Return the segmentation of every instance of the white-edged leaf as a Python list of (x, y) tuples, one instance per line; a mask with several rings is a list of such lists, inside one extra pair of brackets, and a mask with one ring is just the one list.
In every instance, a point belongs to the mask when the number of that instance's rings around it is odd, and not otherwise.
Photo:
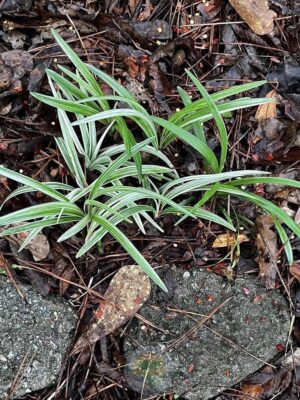
[(85, 216), (73, 226), (69, 229), (62, 235), (56, 240), (59, 242), (61, 242), (75, 235), (83, 230), (88, 224), (91, 220), (90, 215), (87, 215)]
[(49, 186), (39, 182), (36, 180), (25, 176), (21, 174), (6, 168), (2, 166), (0, 166), (0, 175), (1, 175), (33, 189), (37, 191), (39, 191), (49, 196), (50, 197), (59, 201), (64, 201), (64, 202), (68, 200), (67, 197), (60, 193), (56, 190), (50, 187)]
[(286, 232), (282, 226), (275, 217), (274, 219), (275, 227), (278, 233), (280, 239), (284, 247), (284, 249), (288, 263), (291, 265), (294, 263), (294, 260), (292, 247), (290, 241)]
[(47, 227), (69, 223), (72, 223), (77, 221), (81, 218), (79, 216), (77, 217), (71, 216), (73, 217), (68, 217), (62, 216), (64, 217), (47, 219), (30, 223), (25, 224), (18, 226), (6, 229), (0, 233), (3, 235), (10, 235), (17, 234), (23, 232), (28, 232), (34, 229), (40, 228), (42, 229)]
[(93, 216), (93, 219), (107, 230), (118, 242), (134, 260), (155, 283), (163, 290), (167, 293), (167, 288), (155, 271), (134, 245), (118, 228), (105, 219), (98, 216)]
[(75, 205), (68, 202), (50, 202), (25, 208), (5, 215), (0, 217), (0, 226), (31, 220), (36, 218), (53, 217), (57, 215), (62, 212), (64, 216), (71, 216), (78, 217), (83, 216), (83, 214), (79, 207)]

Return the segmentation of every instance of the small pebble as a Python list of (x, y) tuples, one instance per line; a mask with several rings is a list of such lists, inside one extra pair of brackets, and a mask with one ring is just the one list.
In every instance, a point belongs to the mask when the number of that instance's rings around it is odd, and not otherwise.
[(190, 278), (190, 274), (191, 275), (189, 271), (185, 271), (183, 275), (183, 278), (186, 279)]

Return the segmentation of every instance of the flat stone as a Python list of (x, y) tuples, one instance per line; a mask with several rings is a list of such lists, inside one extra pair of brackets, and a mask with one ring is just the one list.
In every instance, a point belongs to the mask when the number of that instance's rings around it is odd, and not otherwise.
[(0, 399), (5, 399), (15, 385), (13, 382), (18, 382), (12, 396), (18, 397), (30, 392), (44, 388), (55, 383), (59, 374), (72, 338), (72, 332), (75, 326), (76, 316), (72, 309), (64, 299), (54, 297), (44, 298), (34, 290), (31, 286), (18, 284), (18, 288), (24, 296), (24, 300), (13, 285), (4, 277), (0, 277)]
[[(232, 386), (270, 361), (277, 355), (280, 348), (285, 345), (288, 336), (289, 322), (288, 305), (278, 290), (268, 291), (260, 284), (259, 280), (248, 276), (239, 278), (233, 283), (226, 282), (223, 277), (214, 274), (205, 270), (191, 270), (189, 278), (183, 270), (174, 269), (174, 287), (173, 298), (166, 301), (157, 287), (153, 288), (152, 299), (140, 309), (140, 314), (153, 323), (154, 327), (140, 321), (134, 321), (127, 330), (128, 336), (124, 344), (127, 366), (124, 373), (130, 387), (146, 396), (158, 394), (169, 391), (190, 400), (205, 400)], [(204, 325), (197, 325), (197, 321), (220, 307)], [(181, 337), (193, 327), (197, 327), (192, 333), (179, 343), (175, 340)]]

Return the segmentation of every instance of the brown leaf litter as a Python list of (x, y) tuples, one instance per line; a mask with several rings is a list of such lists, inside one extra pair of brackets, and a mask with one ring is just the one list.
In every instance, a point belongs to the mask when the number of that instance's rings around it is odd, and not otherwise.
[(274, 222), (273, 217), (267, 214), (264, 214), (257, 217), (256, 222), (257, 229), (258, 231), (256, 241), (257, 246), (259, 255), (258, 259), (260, 274), (264, 282), (265, 286), (269, 289), (274, 289), (278, 268), (277, 266), (278, 254), (277, 238), (276, 233), (274, 229)]
[(79, 352), (115, 330), (133, 317), (140, 308), (147, 300), (150, 294), (151, 288), (150, 279), (140, 267), (136, 265), (129, 265), (121, 268), (113, 278), (107, 290), (104, 295), (105, 300), (99, 305), (98, 309), (95, 313), (95, 320), (88, 328), (86, 332), (79, 338), (74, 347), (72, 354), (75, 354)]

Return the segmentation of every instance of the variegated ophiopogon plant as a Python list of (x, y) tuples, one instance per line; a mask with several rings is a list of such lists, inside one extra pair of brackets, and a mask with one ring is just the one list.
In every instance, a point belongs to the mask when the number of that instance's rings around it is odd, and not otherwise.
[[(157, 218), (169, 213), (178, 216), (177, 224), (187, 217), (203, 219), (217, 223), (231, 230), (235, 230), (231, 220), (211, 212), (204, 208), (205, 203), (214, 196), (234, 196), (251, 202), (272, 215), (280, 238), (285, 247), (288, 263), (293, 261), (292, 249), (284, 225), (300, 237), (300, 228), (285, 212), (271, 202), (240, 187), (261, 183), (269, 183), (300, 188), (300, 182), (270, 176), (266, 173), (246, 170), (223, 172), (228, 149), (228, 137), (222, 116), (227, 115), (233, 111), (266, 103), (271, 99), (242, 97), (232, 101), (227, 98), (258, 87), (266, 82), (262, 81), (235, 86), (210, 95), (191, 72), (186, 71), (187, 75), (197, 88), (202, 97), (192, 101), (183, 89), (177, 88), (183, 103), (183, 108), (166, 119), (151, 115), (135, 98), (131, 93), (114, 79), (94, 66), (83, 62), (54, 29), (53, 36), (74, 67), (74, 72), (63, 66), (58, 66), (59, 73), (52, 70), (47, 71), (52, 96), (32, 93), (35, 98), (57, 109), (62, 135), (55, 140), (71, 176), (73, 184), (58, 182), (41, 182), (0, 166), (0, 174), (21, 184), (6, 200), (29, 192), (38, 191), (44, 193), (51, 201), (15, 211), (0, 217), (0, 226), (8, 226), (3, 234), (8, 235), (23, 232), (29, 232), (21, 247), (24, 248), (43, 228), (66, 224), (73, 224), (58, 240), (63, 241), (80, 232), (86, 232), (84, 243), (78, 252), (79, 258), (102, 240), (106, 234), (112, 235), (127, 252), (162, 289), (166, 290), (165, 285), (148, 262), (118, 226), (124, 222), (134, 222), (145, 235), (145, 222), (153, 225), (157, 230), (162, 231)], [(163, 150), (177, 138), (201, 154), (205, 171), (204, 175), (179, 176)], [(214, 120), (219, 134), (220, 152), (219, 159), (207, 144), (203, 126), (208, 120)], [(118, 132), (123, 143), (104, 147), (107, 136)], [(97, 79), (108, 84), (114, 94), (108, 95), (103, 93)], [(133, 123), (143, 135), (143, 140), (138, 143), (130, 127)], [(149, 153), (157, 164), (146, 164), (142, 162), (142, 153)], [(87, 177), (90, 170), (96, 178), (90, 182)]]

